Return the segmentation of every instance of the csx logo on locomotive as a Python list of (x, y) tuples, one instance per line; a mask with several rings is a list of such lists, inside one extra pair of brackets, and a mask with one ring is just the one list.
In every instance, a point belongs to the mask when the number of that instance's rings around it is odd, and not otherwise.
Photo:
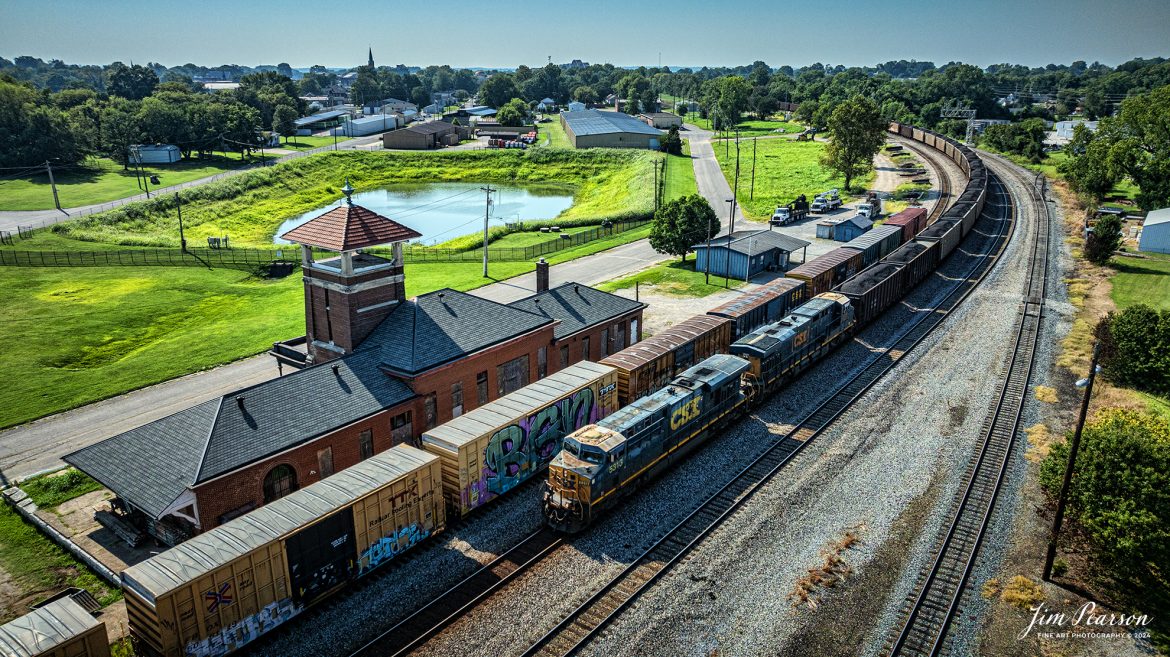
[(702, 397), (697, 396), (681, 406), (672, 413), (670, 425), (672, 429), (677, 429), (699, 416), (701, 412), (700, 404)]

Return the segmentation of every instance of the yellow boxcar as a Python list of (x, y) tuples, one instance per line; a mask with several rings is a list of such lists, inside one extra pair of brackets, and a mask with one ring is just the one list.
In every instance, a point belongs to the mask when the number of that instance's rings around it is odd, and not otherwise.
[(451, 509), (463, 515), (501, 495), (540, 472), (560, 449), (563, 437), (580, 427), (598, 420), (619, 409), (615, 368), (584, 360), (424, 433), (422, 439), (424, 449), (442, 458), (443, 492)]
[(187, 541), (122, 572), (131, 633), (148, 649), (166, 657), (227, 655), (302, 612), (307, 607), (445, 527), (445, 513), (438, 487), (441, 468), (439, 459), (417, 448), (400, 445)]

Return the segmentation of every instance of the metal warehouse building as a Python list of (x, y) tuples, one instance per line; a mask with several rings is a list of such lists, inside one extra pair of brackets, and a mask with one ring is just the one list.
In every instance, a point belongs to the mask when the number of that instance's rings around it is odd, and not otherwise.
[(623, 113), (608, 111), (587, 110), (578, 112), (565, 112), (560, 114), (560, 120), (571, 143), (577, 148), (607, 147), (612, 148), (637, 148), (658, 150), (662, 133), (636, 118)]
[(1149, 212), (1144, 222), (1139, 243), (1139, 251), (1145, 252), (1170, 253), (1170, 207)]
[(708, 272), (717, 276), (728, 276), (744, 281), (765, 270), (783, 271), (789, 268), (791, 254), (808, 246), (809, 242), (770, 230), (742, 230), (712, 239), (708, 249), (708, 243), (704, 242), (692, 246), (696, 253), (695, 272)]

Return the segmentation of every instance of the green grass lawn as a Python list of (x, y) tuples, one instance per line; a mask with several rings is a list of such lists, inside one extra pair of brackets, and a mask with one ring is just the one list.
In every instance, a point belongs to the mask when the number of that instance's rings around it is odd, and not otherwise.
[(698, 193), (697, 183), (695, 178), (693, 162), (689, 154), (689, 144), (684, 141), (684, 156), (677, 156), (671, 155), (667, 156), (666, 179), (664, 194), (667, 201)]
[[(107, 158), (90, 158), (84, 167), (72, 167), (53, 170), (61, 206), (67, 208), (102, 203), (144, 193), (133, 170), (125, 170), (122, 166)], [(31, 176), (0, 181), (0, 210), (19, 211), (52, 209), (54, 205), (52, 191), (47, 174), (43, 172)], [(148, 175), (158, 175), (162, 187), (175, 185), (242, 167), (239, 153), (228, 153), (227, 159), (217, 153), (213, 160), (185, 160), (169, 165), (143, 166), (143, 171)], [(277, 159), (278, 155), (267, 154), (266, 160)], [(260, 162), (258, 153), (250, 162)]]
[[(332, 146), (334, 143), (334, 137), (330, 136), (295, 136), (297, 137), (282, 138), (280, 148), (288, 150), (307, 150), (324, 146)], [(349, 141), (350, 137), (344, 137), (338, 136), (335, 141), (339, 145), (344, 142)]]
[(558, 232), (523, 231), (507, 235), (491, 242), (491, 248), (521, 248), (558, 239), (561, 232), (571, 235), (595, 229), (598, 226), (578, 226), (565, 228)]
[[(834, 187), (844, 190), (844, 178), (822, 166), (819, 161), (826, 145), (819, 142), (800, 142), (784, 139), (760, 139), (758, 143), (754, 198), (749, 197), (752, 162), (751, 142), (741, 142), (740, 159), (740, 178), (738, 198), (742, 210), (749, 218), (762, 221), (770, 217), (776, 206), (788, 203), (801, 194), (805, 194), (810, 198), (815, 194)], [(714, 151), (727, 180), (733, 185), (735, 169), (735, 151), (733, 146), (727, 155), (722, 143), (715, 143)], [(868, 185), (873, 179), (873, 172), (853, 181), (854, 186)], [(842, 200), (848, 201), (848, 195), (842, 193)]]
[[(649, 215), (653, 208), (653, 165), (662, 155), (650, 152), (619, 149), (532, 149), (527, 151), (485, 150), (444, 152), (375, 152), (349, 151), (327, 152), (252, 171), (189, 190), (183, 194), (183, 216), (189, 242), (201, 243), (209, 236), (229, 235), (236, 246), (271, 246), (271, 237), (283, 220), (323, 206), (337, 199), (346, 176), (359, 192), (401, 182), (494, 182), (527, 185), (556, 184), (574, 193), (574, 204), (555, 219), (560, 221), (618, 219)], [(178, 246), (174, 200), (168, 197), (156, 202), (140, 202), (64, 224), (59, 229), (73, 238), (135, 246)]]
[(573, 148), (560, 122), (559, 118), (554, 117), (550, 123), (538, 123), (538, 135), (537, 146), (546, 146), (545, 142), (548, 141), (547, 146), (553, 148)]
[(121, 598), (121, 592), (105, 583), (66, 552), (25, 521), (7, 504), (0, 504), (0, 568), (11, 577), (11, 584), (16, 590), (17, 600), (9, 599), (0, 604), (0, 622), (6, 622), (28, 611), (27, 606), (15, 607), (19, 600), (28, 603), (38, 602), (66, 586), (76, 586), (90, 591), (103, 607)]
[[(788, 134), (793, 135), (801, 132), (806, 128), (801, 124), (791, 121), (775, 120), (745, 120), (738, 124), (741, 139), (747, 137)], [(693, 115), (686, 121), (705, 130), (713, 130), (711, 120), (702, 118), (697, 115)], [(722, 131), (716, 135), (716, 139), (723, 135)], [(734, 138), (734, 128), (729, 135)]]
[(22, 481), (20, 486), (38, 507), (44, 509), (52, 509), (67, 501), (102, 488), (100, 483), (74, 468), (70, 467), (60, 471), (30, 478)]
[(1112, 288), (1111, 295), (1118, 308), (1122, 309), (1136, 304), (1143, 303), (1159, 309), (1170, 310), (1170, 255), (1150, 253), (1142, 255), (1146, 258), (1114, 257), (1110, 263), (1117, 272), (1111, 277)]
[[(716, 276), (711, 277), (711, 284), (706, 283), (706, 273), (694, 271), (695, 261), (692, 259), (685, 262), (675, 261), (659, 264), (626, 277), (603, 283), (597, 287), (603, 290), (612, 292), (617, 290), (632, 288), (637, 284), (644, 286), (652, 286), (655, 293), (686, 297), (701, 297), (725, 290), (724, 279)], [(744, 282), (731, 279), (730, 288), (743, 287)]]

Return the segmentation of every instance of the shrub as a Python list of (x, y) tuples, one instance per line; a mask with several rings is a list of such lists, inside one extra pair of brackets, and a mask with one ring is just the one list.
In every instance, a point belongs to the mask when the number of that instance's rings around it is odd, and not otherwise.
[(1158, 311), (1144, 304), (1137, 304), (1117, 313), (1109, 313), (1094, 331), (1101, 344), (1101, 360), (1106, 377), (1116, 383), (1159, 394), (1170, 394), (1170, 311)]
[(1122, 225), (1119, 216), (1107, 215), (1098, 220), (1086, 239), (1084, 251), (1085, 256), (1089, 261), (1102, 266), (1107, 263), (1121, 244), (1122, 238)]

